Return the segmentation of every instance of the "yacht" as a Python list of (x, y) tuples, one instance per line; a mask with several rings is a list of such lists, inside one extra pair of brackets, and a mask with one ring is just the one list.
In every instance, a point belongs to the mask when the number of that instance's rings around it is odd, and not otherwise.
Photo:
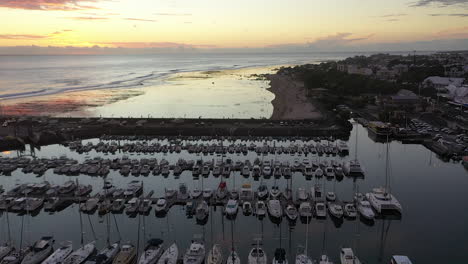
[(270, 195), (271, 199), (279, 199), (280, 194), (281, 196), (281, 191), (280, 191), (278, 186), (277, 185), (273, 186), (270, 190)]
[(33, 245), (30, 252), (26, 255), (25, 256), (22, 261), (21, 264), (38, 264), (43, 262), (46, 258), (52, 254), (53, 250), (53, 244), (54, 242), (53, 237), (48, 236), (50, 237), (43, 237)]
[(79, 264), (84, 263), (84, 261), (90, 257), (90, 256), (96, 252), (95, 242), (93, 241), (83, 246), (70, 254), (62, 263), (65, 264)]
[(66, 258), (73, 252), (73, 245), (71, 241), (64, 243), (61, 247), (56, 250), (46, 259), (41, 263), (43, 264), (50, 264), (63, 263)]
[(358, 160), (356, 159), (345, 163), (345, 165), (344, 170), (346, 174), (351, 175), (363, 175), (364, 173), (364, 172)]
[(263, 183), (261, 183), (258, 188), (257, 191), (257, 195), (258, 199), (267, 199), (268, 197), (269, 192), (268, 189), (267, 185)]
[(207, 218), (209, 214), (209, 210), (208, 205), (205, 201), (203, 201), (199, 203), (196, 209), (195, 215), (196, 213), (196, 218), (198, 221), (202, 221), (206, 219)]
[(390, 261), (390, 264), (412, 264), (411, 260), (406, 256), (396, 255), (394, 257), (393, 255)]
[(351, 203), (346, 203), (344, 207), (344, 216), (348, 218), (356, 218), (357, 216), (357, 211), (355, 205)]
[(123, 195), (128, 198), (138, 196), (142, 193), (143, 189), (143, 187), (140, 181), (134, 180), (129, 183), (126, 190), (124, 191)]
[(136, 253), (136, 248), (131, 244), (127, 243), (127, 244), (122, 245), (121, 250), (116, 256), (112, 263), (115, 264), (133, 264), (133, 262), (135, 262), (137, 251)]
[(205, 199), (209, 199), (211, 198), (213, 194), (213, 190), (209, 188), (205, 188), (203, 191), (203, 198)]
[(261, 248), (257, 246), (250, 250), (248, 257), (248, 264), (267, 264), (267, 256), (265, 251)]
[(358, 200), (357, 203), (357, 209), (360, 215), (366, 219), (368, 220), (372, 220), (375, 218), (375, 214), (369, 202), (365, 200)]
[(206, 264), (223, 264), (223, 257), (221, 245), (215, 244), (209, 252), (205, 261)]
[(84, 264), (111, 264), (114, 259), (119, 252), (120, 250), (120, 245), (119, 243), (115, 243), (107, 246), (96, 255), (89, 258)]
[(241, 175), (245, 177), (251, 176), (250, 175), (250, 170), (249, 166), (245, 166), (242, 168)]
[(227, 257), (226, 264), (240, 264), (240, 259), (236, 251), (232, 250)]
[(312, 214), (313, 210), (311, 204), (308, 202), (302, 202), (300, 205), (299, 210), (299, 214), (301, 217), (308, 218), (312, 217)]
[(230, 199), (227, 203), (225, 209), (225, 213), (226, 213), (228, 217), (232, 217), (236, 215), (238, 211), (238, 204), (237, 200)]
[(344, 213), (343, 210), (342, 206), (338, 204), (333, 202), (329, 202), (328, 204), (328, 208), (331, 215), (337, 218), (342, 218)]
[(190, 246), (186, 252), (183, 258), (183, 264), (200, 264), (204, 263), (205, 257), (205, 247), (203, 243), (199, 241), (192, 241), (191, 245)]
[(282, 210), (281, 205), (279, 200), (274, 199), (268, 201), (268, 211), (271, 216), (277, 218), (281, 218), (283, 213), (282, 214)]
[(261, 201), (257, 201), (255, 207), (255, 214), (260, 217), (262, 217), (266, 215), (266, 207), (265, 202)]
[(146, 247), (145, 248), (138, 261), (138, 264), (156, 264), (156, 263), (163, 252), (161, 245), (163, 241), (159, 239), (150, 239), (147, 243)]
[(326, 195), (326, 200), (329, 201), (335, 201), (336, 199), (336, 194), (333, 192), (327, 192)]
[(156, 203), (155, 208), (155, 213), (158, 214), (162, 214), (166, 212), (167, 208), (167, 200), (164, 198), (159, 198)]
[(245, 201), (252, 201), (254, 198), (254, 193), (250, 184), (244, 184), (241, 189), (240, 196), (240, 200)]
[(327, 176), (325, 177), (331, 178), (335, 177), (335, 171), (333, 167), (329, 166), (325, 168), (325, 172), (323, 173)]
[(321, 202), (316, 202), (315, 207), (315, 213), (317, 218), (325, 218), (326, 216), (326, 208), (325, 203)]
[(342, 248), (340, 252), (340, 256), (341, 264), (361, 264), (361, 263), (357, 257), (354, 254), (353, 250), (350, 248)]
[(8, 245), (2, 245), (4, 246), (0, 246), (0, 261), (9, 254), (10, 254), (10, 253), (13, 249), (14, 248)]
[(178, 248), (176, 244), (174, 242), (170, 247), (166, 249), (159, 259), (157, 263), (158, 264), (177, 264), (178, 254), (179, 256)]
[(325, 200), (325, 198), (322, 189), (321, 185), (317, 184), (315, 184), (311, 189), (312, 200), (315, 202), (324, 202)]
[(297, 194), (297, 199), (301, 201), (305, 201), (308, 200), (308, 193), (305, 189), (300, 187), (299, 189), (298, 187)]
[(272, 264), (288, 264), (288, 261), (286, 257), (286, 253), (285, 249), (281, 248), (277, 248), (274, 253), (274, 260), (273, 258)]
[(296, 207), (292, 204), (288, 204), (285, 210), (285, 212), (286, 216), (292, 221), (296, 220), (298, 216), (298, 212)]
[(202, 193), (202, 191), (200, 189), (196, 188), (194, 188), (191, 192), (191, 194), (192, 198), (196, 199), (200, 197)]
[(379, 213), (381, 213), (385, 211), (395, 211), (401, 214), (402, 212), (402, 207), (398, 200), (384, 188), (382, 187), (380, 188), (375, 188), (371, 193), (367, 193), (366, 196), (367, 199), (375, 210)]
[(315, 176), (318, 177), (322, 177), (324, 174), (323, 170), (321, 168), (317, 168), (315, 171)]
[(320, 259), (319, 260), (319, 264), (333, 264), (333, 262), (328, 259), (330, 258), (326, 255), (321, 255)]
[(123, 212), (123, 211), (125, 207), (125, 200), (123, 199), (117, 199), (112, 202), (111, 211), (114, 213), (119, 213)]
[(228, 192), (226, 186), (226, 182), (222, 181), (222, 183), (221, 181), (216, 192), (216, 198), (221, 199), (221, 200), (225, 198), (226, 197)]
[(139, 203), (140, 205), (140, 199), (135, 197), (128, 201), (127, 208), (126, 206), (125, 213), (128, 215), (134, 215), (138, 213)]

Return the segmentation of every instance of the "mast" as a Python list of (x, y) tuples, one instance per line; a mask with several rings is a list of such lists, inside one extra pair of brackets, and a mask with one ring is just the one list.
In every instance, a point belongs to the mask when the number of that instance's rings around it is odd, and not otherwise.
[(388, 189), (389, 185), (388, 172), (389, 152), (388, 134), (387, 132), (386, 152), (386, 157), (385, 174), (385, 187), (384, 196), (387, 196), (388, 193), (390, 193)]
[[(79, 204), (78, 208), (79, 214), (80, 230), (80, 241), (82, 247), (84, 243), (84, 239), (83, 224), (82, 217), (80, 207), (80, 203)], [(77, 186), (79, 186), (78, 181), (78, 179), (76, 179)], [(79, 200), (79, 202), (82, 202), (80, 200)], [(76, 196), (75, 197), (76, 199)]]
[(308, 245), (308, 236), (309, 224), (309, 220), (307, 215), (306, 222), (306, 237), (305, 246), (304, 253), (307, 257)]
[(354, 155), (355, 157), (355, 161), (357, 161), (357, 157), (358, 141), (358, 128), (359, 130), (357, 123), (355, 123), (356, 128), (355, 137), (355, 151)]
[(10, 246), (12, 245), (11, 234), (10, 225), (8, 213), (8, 206), (5, 208), (7, 208), (6, 211), (6, 217), (8, 232), (8, 242), (10, 245)]

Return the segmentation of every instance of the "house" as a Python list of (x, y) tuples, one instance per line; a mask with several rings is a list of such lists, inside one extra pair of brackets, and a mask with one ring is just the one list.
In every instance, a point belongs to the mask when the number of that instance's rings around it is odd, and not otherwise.
[(422, 88), (426, 88), (433, 87), (437, 89), (438, 90), (442, 89), (450, 85), (458, 86), (462, 85), (465, 79), (463, 78), (442, 77), (436, 76), (430, 76), (432, 77), (427, 77), (422, 83)]
[(373, 71), (371, 69), (367, 68), (362, 68), (355, 65), (348, 65), (347, 68), (347, 73), (350, 74), (364, 75), (369, 76), (373, 74)]
[(410, 105), (417, 104), (420, 102), (420, 98), (416, 94), (411, 91), (405, 89), (401, 89), (396, 95), (390, 96), (390, 102), (395, 105)]

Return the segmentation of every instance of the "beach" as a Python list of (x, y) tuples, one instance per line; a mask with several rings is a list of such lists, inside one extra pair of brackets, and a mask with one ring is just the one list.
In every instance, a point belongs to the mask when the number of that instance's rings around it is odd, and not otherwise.
[(266, 79), (270, 81), (270, 86), (269, 91), (273, 93), (275, 97), (272, 102), (273, 108), (273, 113), (270, 119), (277, 120), (293, 120), (310, 119), (317, 120), (322, 118), (322, 116), (318, 109), (315, 107), (307, 97), (305, 88), (302, 82), (295, 80), (290, 76), (281, 75), (276, 73), (277, 74), (269, 74), (265, 75)]

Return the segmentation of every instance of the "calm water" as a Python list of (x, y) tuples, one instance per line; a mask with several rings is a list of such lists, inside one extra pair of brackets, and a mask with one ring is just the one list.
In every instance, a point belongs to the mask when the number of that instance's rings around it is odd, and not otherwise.
[[(444, 163), (421, 145), (403, 145), (393, 141), (390, 145), (390, 160), (393, 192), (403, 206), (404, 211), (401, 220), (376, 220), (374, 225), (368, 225), (358, 220), (336, 223), (328, 216), (326, 220), (312, 219), (309, 225), (308, 243), (309, 253), (316, 260), (323, 251), (327, 253), (335, 263), (339, 263), (339, 247), (350, 245), (365, 263), (388, 263), (391, 255), (402, 254), (410, 256), (414, 263), (464, 263), (468, 255), (468, 239), (466, 234), (468, 174), (460, 164)], [(245, 216), (240, 212), (233, 221), (223, 218), (221, 206), (211, 210), (207, 225), (197, 225), (195, 219), (187, 219), (183, 206), (173, 206), (166, 218), (155, 218), (154, 211), (147, 217), (129, 218), (125, 215), (114, 215), (121, 235), (119, 236), (113, 220), (111, 240), (132, 241), (136, 246), (140, 228), (140, 250), (149, 237), (159, 237), (168, 242), (177, 241), (181, 252), (185, 252), (194, 234), (204, 234), (208, 249), (214, 243), (222, 244), (226, 254), (233, 241), (244, 263), (256, 233), (263, 236), (263, 243), (271, 262), (274, 250), (281, 245), (286, 250), (292, 262), (298, 245), (305, 245), (306, 225), (300, 221), (291, 226), (285, 217), (279, 225), (270, 221), (268, 217), (260, 221), (253, 216)], [(350, 200), (356, 184), (362, 193), (384, 184), (385, 146), (368, 138), (365, 130), (359, 125), (359, 143), (358, 156), (366, 171), (366, 178), (355, 180), (346, 177), (341, 181), (318, 180), (329, 190), (335, 190), (339, 199)], [(44, 235), (53, 235), (57, 241), (71, 240), (78, 246), (80, 238), (78, 208), (76, 204), (61, 212), (50, 214), (43, 212), (34, 217), (25, 216), (25, 241), (33, 241)], [(155, 190), (155, 196), (162, 196), (165, 187), (176, 188), (183, 181), (190, 188), (203, 185), (201, 181), (194, 180), (189, 172), (185, 172), (177, 179), (172, 175), (166, 178), (159, 176), (137, 177), (144, 181), (146, 190)], [(76, 177), (54, 175), (50, 170), (41, 178), (15, 171), (12, 176), (1, 176), (0, 181), (7, 189), (21, 182), (37, 182), (45, 179), (58, 185)], [(105, 222), (96, 214), (83, 216), (86, 241), (97, 239), (100, 248), (105, 242)], [(60, 145), (52, 145), (35, 152), (38, 157), (49, 157), (63, 154), (82, 161), (86, 156), (73, 153)], [(215, 159), (216, 155), (198, 156), (185, 153), (179, 154), (154, 155), (159, 160), (163, 157), (173, 163), (180, 157), (196, 159)], [(256, 189), (259, 183), (252, 178), (244, 178), (236, 172), (227, 180), (229, 188), (250, 182)], [(293, 174), (292, 181), (294, 191), (301, 186), (312, 186), (318, 179), (307, 180), (300, 174)], [(123, 177), (112, 171), (109, 175), (115, 185), (123, 187), (136, 177)], [(80, 183), (92, 183), (97, 193), (102, 185), (102, 178), (80, 175)], [(10, 213), (10, 219), (15, 240), (18, 244), (21, 218)], [(216, 187), (220, 180), (211, 176), (203, 181), (204, 187)], [(247, 156), (226, 154), (234, 160), (254, 159), (256, 155), (250, 152)], [(1, 218), (0, 241), (6, 237), (5, 213)], [(350, 138), (350, 153), (354, 156), (356, 128)], [(277, 155), (276, 159), (293, 161), (297, 156)], [(275, 181), (283, 189), (287, 183), (283, 178)], [(320, 158), (347, 160), (353, 157), (324, 157)], [(273, 177), (265, 182), (271, 187), (275, 182)], [(130, 158), (141, 158), (145, 156), (135, 154)], [(101, 155), (93, 152), (90, 157)], [(264, 158), (276, 158), (270, 155)]]

